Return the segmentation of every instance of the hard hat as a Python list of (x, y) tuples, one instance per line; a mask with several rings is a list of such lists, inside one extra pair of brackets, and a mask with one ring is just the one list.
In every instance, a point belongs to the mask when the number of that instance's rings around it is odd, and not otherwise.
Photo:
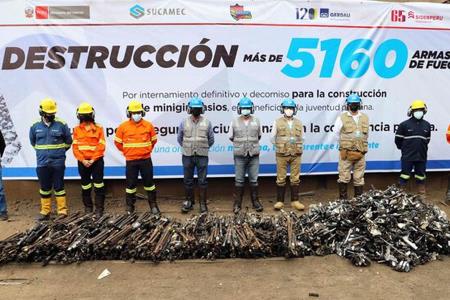
[(94, 112), (94, 110), (92, 106), (88, 103), (86, 102), (82, 102), (77, 109), (77, 114), (90, 114)]
[(296, 105), (294, 100), (292, 99), (284, 99), (281, 104), (282, 107), (289, 107), (296, 108)]
[(253, 104), (252, 100), (246, 97), (243, 98), (239, 101), (238, 106), (240, 108), (253, 108)]
[(191, 108), (203, 108), (204, 106), (204, 105), (203, 101), (199, 98), (191, 98), (188, 103), (188, 107)]
[(142, 112), (144, 111), (143, 104), (140, 102), (136, 100), (131, 100), (127, 108), (127, 111), (131, 113), (136, 112)]
[(349, 104), (355, 103), (360, 104), (361, 102), (361, 98), (356, 94), (350, 94), (346, 99), (346, 103)]
[(56, 103), (53, 99), (49, 98), (45, 98), (45, 99), (41, 101), (39, 109), (41, 110), (39, 111), (45, 113), (50, 114), (55, 114), (57, 111), (57, 107)]
[(420, 100), (416, 100), (414, 101), (413, 101), (410, 107), (411, 110), (422, 109), (426, 109), (426, 105), (424, 101)]

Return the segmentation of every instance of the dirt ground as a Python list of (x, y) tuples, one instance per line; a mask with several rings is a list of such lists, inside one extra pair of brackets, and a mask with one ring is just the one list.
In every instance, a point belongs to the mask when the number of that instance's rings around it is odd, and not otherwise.
[[(0, 267), (0, 299), (177, 299), (357, 299), (450, 299), (450, 257), (444, 257), (440, 260), (415, 268), (411, 273), (398, 273), (383, 265), (374, 264), (366, 268), (356, 268), (345, 259), (332, 255), (324, 257), (310, 257), (288, 260), (283, 258), (250, 260), (234, 259), (212, 261), (192, 260), (154, 264), (150, 262), (97, 261), (71, 265), (51, 265), (43, 267), (38, 264), (23, 265), (13, 264)], [(0, 222), (0, 240), (18, 231), (23, 231), (31, 226), (38, 210), (38, 200), (14, 197), (24, 193), (7, 183), (8, 200), (11, 220), (7, 222)], [(178, 192), (175, 196), (161, 197), (160, 207), (165, 214), (181, 218), (186, 217), (179, 214), (181, 196)], [(335, 189), (322, 184), (315, 185), (310, 182), (309, 187), (314, 186), (315, 196), (302, 199), (307, 204), (334, 199)], [(223, 186), (222, 193), (211, 193), (210, 210), (220, 213), (230, 213), (231, 199), (225, 195)], [(450, 215), (450, 208), (440, 203), (444, 194), (444, 187), (441, 182), (430, 187), (428, 201), (436, 204)], [(109, 196), (107, 208), (109, 212), (123, 212), (122, 199)], [(273, 193), (263, 188), (262, 201), (266, 208), (266, 213), (273, 213), (271, 208)], [(80, 200), (74, 195), (70, 204), (71, 211), (81, 210)], [(107, 277), (98, 281), (98, 276), (106, 268), (112, 273)], [(138, 201), (137, 211), (144, 211), (147, 207), (145, 201)]]

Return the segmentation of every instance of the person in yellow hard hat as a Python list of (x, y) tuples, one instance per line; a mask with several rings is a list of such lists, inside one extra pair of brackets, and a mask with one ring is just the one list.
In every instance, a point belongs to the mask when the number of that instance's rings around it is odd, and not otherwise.
[(37, 168), (36, 170), (40, 185), (41, 207), (40, 215), (38, 221), (49, 220), (51, 211), (51, 200), (52, 190), (55, 195), (58, 215), (67, 217), (68, 211), (64, 186), (64, 177), (66, 152), (70, 147), (72, 143), (72, 139), (70, 131), (66, 123), (62, 120), (55, 117), (57, 110), (56, 102), (53, 99), (47, 98), (41, 101), (39, 108), (39, 112), (41, 119), (32, 125), (29, 132), (29, 137), (31, 145), (35, 148), (37, 159)]
[(103, 128), (99, 124), (95, 122), (95, 113), (94, 108), (88, 103), (84, 102), (79, 105), (76, 115), (79, 120), (80, 124), (74, 128), (73, 135), (73, 151), (74, 155), (78, 161), (78, 169), (81, 179), (82, 199), (86, 213), (93, 213), (93, 204), (91, 196), (92, 186), (94, 187), (95, 195), (95, 214), (97, 218), (101, 217), (104, 211), (105, 189), (103, 180), (104, 174), (104, 162), (103, 158), (105, 150), (105, 140)]
[(430, 123), (423, 119), (425, 114), (427, 113), (427, 107), (424, 101), (420, 100), (415, 100), (410, 106), (407, 113), (409, 119), (400, 124), (395, 134), (395, 141), (397, 148), (401, 150), (401, 171), (399, 181), (399, 185), (404, 188), (411, 176), (412, 171), (414, 168), (414, 175), (418, 188), (418, 192), (422, 199), (425, 199), (426, 191), (425, 187), (426, 171), (427, 153), (431, 135), (431, 127)]
[(157, 135), (154, 127), (152, 123), (143, 119), (145, 113), (142, 102), (134, 100), (129, 103), (127, 110), (127, 116), (129, 119), (121, 124), (118, 128), (114, 140), (116, 146), (122, 153), (125, 157), (126, 161), (126, 209), (129, 214), (135, 212), (135, 206), (138, 177), (140, 173), (143, 180), (144, 188), (148, 195), (148, 201), (152, 214), (159, 215), (160, 213), (156, 198), (156, 187), (153, 178), (153, 166), (151, 158), (151, 154), (154, 147), (157, 142)]

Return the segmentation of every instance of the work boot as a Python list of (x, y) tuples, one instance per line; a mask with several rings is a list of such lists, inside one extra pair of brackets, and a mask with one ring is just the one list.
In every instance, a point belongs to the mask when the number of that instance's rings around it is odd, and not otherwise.
[(344, 200), (348, 199), (347, 187), (347, 183), (344, 183), (338, 182), (339, 192), (339, 200)]
[(250, 187), (251, 191), (251, 200), (253, 208), (257, 212), (261, 212), (263, 211), (263, 207), (259, 200), (258, 190), (258, 186), (252, 186)]
[(291, 185), (291, 207), (295, 208), (296, 210), (301, 211), (305, 209), (305, 207), (299, 200), (299, 186), (297, 185)]
[(240, 212), (242, 204), (244, 191), (244, 187), (240, 186), (235, 186), (234, 196), (233, 213), (236, 214)]
[(207, 203), (207, 189), (205, 188), (200, 188), (200, 192), (199, 196), (200, 200), (199, 199), (200, 205), (200, 213), (204, 213), (208, 212)]
[(56, 199), (57, 211), (58, 216), (67, 216), (68, 214), (68, 210), (67, 205), (66, 196), (56, 196), (55, 199)]
[(274, 209), (277, 210), (281, 210), (284, 206), (285, 190), (285, 186), (277, 186), (277, 201), (274, 206)]
[(39, 214), (36, 218), (35, 220), (39, 222), (48, 221), (50, 220), (50, 214), (44, 215), (43, 214)]
[(96, 218), (98, 218), (102, 217), (104, 213), (104, 209), (105, 195), (104, 193), (96, 193), (95, 200), (95, 214)]
[(82, 199), (84, 206), (84, 210), (86, 214), (92, 213), (93, 211), (93, 205), (91, 195), (89, 190), (89, 194), (88, 195), (86, 191), (83, 191), (82, 194)]
[(421, 201), (425, 201), (426, 199), (426, 188), (424, 183), (422, 183), (417, 185), (418, 189), (418, 194), (419, 198)]
[(135, 194), (128, 194), (127, 192), (126, 197), (126, 212), (129, 214), (131, 214), (135, 212), (135, 208), (136, 196)]
[(195, 202), (194, 190), (191, 188), (185, 188), (185, 200), (182, 204), (181, 211), (183, 213), (187, 213), (191, 210), (193, 209)]
[(148, 201), (150, 208), (151, 211), (153, 215), (160, 215), (160, 211), (157, 204), (156, 199), (156, 192), (155, 190), (153, 191), (148, 192)]
[(363, 186), (354, 186), (354, 196), (355, 198), (362, 195), (363, 193)]

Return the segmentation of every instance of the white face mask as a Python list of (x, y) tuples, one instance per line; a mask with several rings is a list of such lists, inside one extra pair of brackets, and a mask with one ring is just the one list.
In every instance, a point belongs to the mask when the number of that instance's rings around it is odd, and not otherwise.
[(242, 115), (247, 116), (251, 114), (251, 109), (241, 109), (241, 111)]
[(413, 114), (414, 117), (419, 120), (423, 118), (424, 112), (422, 111), (415, 111)]
[(292, 117), (294, 113), (294, 110), (290, 108), (286, 108), (285, 110), (284, 108), (284, 114), (288, 117)]
[(132, 118), (134, 122), (139, 122), (142, 118), (142, 114), (140, 113), (136, 114), (132, 114)]

